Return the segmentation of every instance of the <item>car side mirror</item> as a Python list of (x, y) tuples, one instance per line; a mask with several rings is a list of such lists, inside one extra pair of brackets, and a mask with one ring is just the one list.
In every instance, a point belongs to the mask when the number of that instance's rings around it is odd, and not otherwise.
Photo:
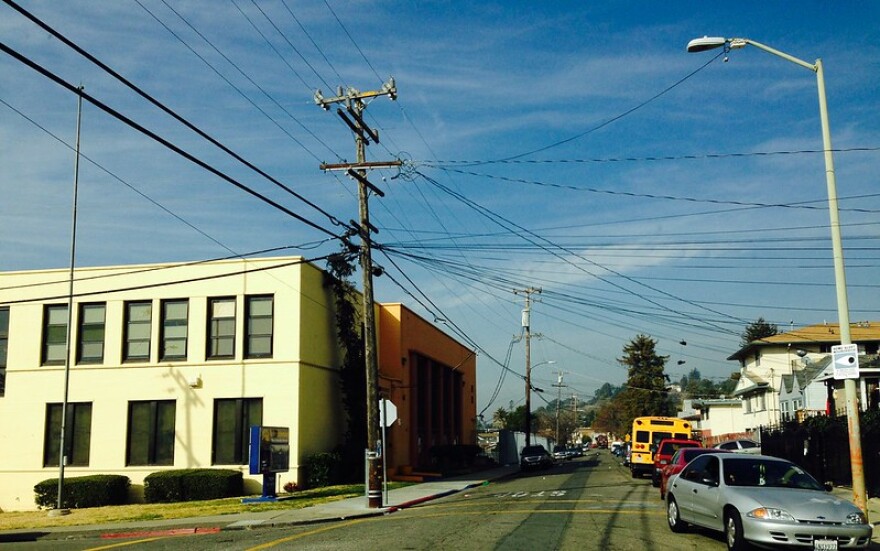
[(823, 485), (823, 487), (826, 492), (830, 492), (833, 490), (833, 486), (831, 482), (825, 482)]
[(707, 485), (711, 486), (716, 487), (719, 485), (718, 480), (711, 476), (705, 475), (701, 478), (701, 482)]

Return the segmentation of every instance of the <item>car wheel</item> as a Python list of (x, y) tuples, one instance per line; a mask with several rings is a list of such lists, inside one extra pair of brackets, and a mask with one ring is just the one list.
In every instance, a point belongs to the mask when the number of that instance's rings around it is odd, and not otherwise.
[(667, 504), (667, 520), (669, 527), (672, 532), (679, 533), (685, 532), (687, 528), (687, 524), (680, 519), (680, 513), (675, 497), (669, 496)]
[(751, 549), (751, 545), (743, 538), (743, 530), (741, 518), (739, 514), (735, 509), (731, 509), (725, 516), (724, 524), (725, 530), (725, 539), (727, 547), (730, 551), (745, 551)]

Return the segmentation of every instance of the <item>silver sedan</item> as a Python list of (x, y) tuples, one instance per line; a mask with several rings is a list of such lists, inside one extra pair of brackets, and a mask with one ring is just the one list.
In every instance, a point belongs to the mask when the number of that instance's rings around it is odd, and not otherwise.
[(724, 532), (728, 550), (748, 549), (752, 543), (763, 546), (800, 548), (817, 550), (862, 549), (869, 545), (872, 530), (864, 513), (849, 501), (836, 498), (800, 467), (788, 461), (763, 455), (707, 454), (694, 459), (677, 475), (670, 480), (667, 492), (667, 521), (672, 532), (682, 532), (691, 524)]

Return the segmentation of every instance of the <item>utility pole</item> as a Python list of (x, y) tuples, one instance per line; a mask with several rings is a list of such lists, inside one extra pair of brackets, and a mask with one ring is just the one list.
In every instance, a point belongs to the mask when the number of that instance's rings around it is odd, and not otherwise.
[(337, 113), (354, 134), (356, 147), (356, 163), (321, 164), (320, 168), (325, 171), (343, 170), (359, 184), (359, 223), (351, 222), (357, 228), (361, 242), (360, 261), (363, 280), (364, 341), (365, 353), (367, 446), (365, 453), (368, 508), (379, 508), (382, 504), (382, 478), (381, 459), (384, 452), (384, 442), (380, 445), (380, 428), (377, 348), (376, 341), (376, 327), (373, 292), (373, 267), (371, 255), (371, 232), (379, 232), (369, 221), (368, 197), (371, 192), (381, 197), (385, 194), (367, 179), (367, 169), (401, 167), (402, 161), (380, 162), (366, 162), (366, 146), (368, 142), (379, 143), (378, 133), (364, 122), (363, 113), (367, 106), (364, 100), (387, 95), (392, 100), (396, 99), (397, 93), (394, 81), (392, 77), (383, 85), (382, 90), (361, 92), (353, 88), (344, 89), (339, 87), (337, 96), (325, 99), (320, 90), (316, 91), (314, 98), (316, 104), (328, 111), (331, 104), (344, 104), (345, 110), (337, 107)]
[(525, 446), (531, 445), (531, 401), (530, 396), (532, 388), (531, 381), (530, 342), (531, 335), (530, 328), (530, 317), (531, 295), (535, 293), (540, 294), (543, 289), (530, 287), (523, 290), (515, 289), (513, 292), (518, 295), (525, 294), (525, 307), (522, 312), (522, 325), (524, 329), (525, 341), (525, 393), (526, 397), (525, 404)]
[(560, 424), (560, 412), (561, 400), (562, 388), (567, 386), (563, 384), (563, 377), (564, 373), (561, 369), (556, 373), (558, 374), (557, 383), (552, 386), (557, 387), (558, 391), (556, 410), (556, 443), (559, 444), (560, 442), (560, 434), (559, 430)]

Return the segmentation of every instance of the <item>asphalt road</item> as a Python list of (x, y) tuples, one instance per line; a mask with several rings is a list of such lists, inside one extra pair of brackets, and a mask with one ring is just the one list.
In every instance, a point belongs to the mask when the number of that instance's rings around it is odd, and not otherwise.
[(660, 551), (673, 550), (722, 550), (726, 548), (720, 535), (704, 531), (673, 535), (666, 525), (664, 504), (648, 479), (634, 480), (608, 451), (601, 451), (597, 459), (581, 458), (559, 464), (547, 470), (520, 474), (445, 498), (383, 516), (280, 528), (227, 531), (199, 535), (140, 537), (113, 540), (82, 534), (75, 538), (4, 544), (4, 550), (101, 550), (106, 549), (153, 550), (184, 549), (194, 551), (282, 549), (339, 550), (528, 550), (575, 549)]

